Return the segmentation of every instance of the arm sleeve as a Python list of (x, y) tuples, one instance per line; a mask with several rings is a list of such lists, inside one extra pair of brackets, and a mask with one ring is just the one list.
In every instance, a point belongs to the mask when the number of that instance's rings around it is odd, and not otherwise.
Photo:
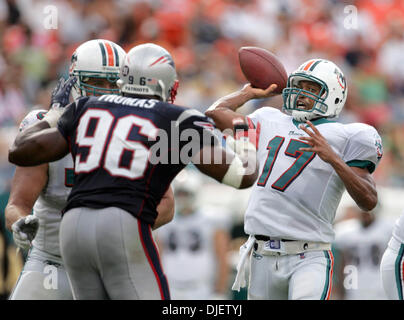
[(273, 107), (261, 107), (252, 113), (247, 116), (247, 121), (251, 127), (251, 123), (253, 123), (255, 128), (257, 128), (258, 123), (261, 122), (266, 119), (266, 120), (277, 119), (274, 117), (279, 117), (280, 113), (281, 114), (280, 110), (277, 109)]
[(374, 128), (370, 126), (366, 126), (361, 128), (350, 137), (347, 145), (345, 150), (343, 160), (350, 166), (359, 167), (368, 169), (370, 173), (373, 173), (381, 159), (383, 154), (382, 139)]

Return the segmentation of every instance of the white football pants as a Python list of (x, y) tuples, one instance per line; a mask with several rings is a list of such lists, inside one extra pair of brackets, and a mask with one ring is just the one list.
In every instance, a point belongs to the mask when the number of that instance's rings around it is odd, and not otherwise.
[(32, 247), (28, 255), (27, 260), (16, 284), (9, 298), (11, 300), (72, 300), (73, 298), (66, 271), (63, 265), (61, 258), (50, 254), (40, 250), (38, 248)]
[(333, 256), (330, 250), (318, 251), (310, 251), (302, 254), (284, 255), (263, 255), (259, 254), (253, 249), (251, 254), (250, 277), (248, 293), (248, 300), (329, 300), (331, 295), (333, 266), (334, 262)]

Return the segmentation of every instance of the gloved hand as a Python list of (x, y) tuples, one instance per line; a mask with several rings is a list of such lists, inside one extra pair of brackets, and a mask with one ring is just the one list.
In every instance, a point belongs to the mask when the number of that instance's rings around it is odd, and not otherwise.
[(21, 218), (12, 224), (11, 228), (13, 232), (13, 238), (16, 245), (21, 249), (25, 250), (29, 248), (33, 239), (34, 239), (38, 229), (39, 225), (39, 221), (37, 217), (32, 215), (30, 215), (25, 217)]
[(77, 79), (76, 77), (71, 77), (66, 80), (64, 78), (60, 78), (57, 84), (52, 93), (51, 98), (51, 107), (43, 119), (48, 122), (51, 127), (55, 127), (59, 118), (62, 114), (64, 112), (64, 108), (69, 102), (70, 93)]
[(53, 90), (51, 96), (51, 103), (50, 108), (57, 107), (65, 107), (69, 102), (70, 93), (72, 88), (76, 82), (77, 78), (75, 77), (69, 77), (66, 81), (64, 78), (60, 78), (56, 86)]

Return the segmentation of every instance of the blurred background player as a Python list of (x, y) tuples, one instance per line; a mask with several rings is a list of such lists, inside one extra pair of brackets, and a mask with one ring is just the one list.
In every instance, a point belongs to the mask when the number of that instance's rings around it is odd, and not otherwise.
[(229, 246), (230, 237), (229, 232), (231, 224), (230, 216), (226, 208), (204, 206), (198, 200), (198, 195), (203, 185), (204, 177), (192, 167), (184, 170), (176, 177), (173, 185), (175, 198), (175, 215), (173, 221), (157, 231), (157, 240), (159, 245), (162, 263), (170, 286), (171, 298), (175, 300), (196, 300), (229, 299)]
[(384, 253), (382, 259), (380, 266), (381, 279), (383, 287), (388, 299), (393, 300), (404, 300), (404, 212), (396, 221), (393, 229), (392, 236)]
[(335, 275), (338, 280), (335, 284), (334, 292), (337, 296), (333, 299), (356, 300), (385, 300), (386, 296), (382, 287), (379, 268), (382, 256), (387, 247), (387, 244), (390, 238), (393, 225), (390, 219), (385, 218), (382, 214), (383, 206), (379, 205), (373, 210), (369, 212), (361, 210), (354, 205), (346, 209), (346, 214), (350, 216), (350, 220), (343, 220), (335, 225), (336, 236), (333, 246), (335, 250)]
[[(26, 263), (18, 281), (9, 299), (73, 299), (61, 257), (59, 245), (59, 230), (61, 218), (61, 211), (64, 207), (74, 182), (74, 174), (73, 161), (70, 154), (58, 161), (34, 167), (17, 167), (13, 178), (9, 200), (5, 211), (7, 227), (13, 231), (13, 236), (16, 243), (21, 249), (25, 250), (29, 248), (32, 240), (32, 247), (28, 255)], [(76, 97), (118, 93), (117, 83), (120, 63), (124, 60), (125, 52), (121, 47), (114, 43), (106, 40), (99, 39), (86, 42), (79, 46), (72, 56), (70, 71), (71, 79), (65, 82), (59, 82), (51, 99), (51, 103), (69, 104), (70, 91), (74, 83), (72, 97)], [(30, 112), (23, 120), (20, 127), (21, 131), (43, 119), (48, 110), (43, 109)], [(40, 223), (37, 232), (33, 228), (31, 234), (24, 232), (23, 228), (32, 223)], [(44, 286), (48, 277), (49, 287)], [(54, 266), (53, 275), (49, 266)]]

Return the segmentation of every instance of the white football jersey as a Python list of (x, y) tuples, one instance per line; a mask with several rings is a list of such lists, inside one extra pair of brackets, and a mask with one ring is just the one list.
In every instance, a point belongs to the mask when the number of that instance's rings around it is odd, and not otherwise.
[[(61, 218), (61, 211), (64, 207), (73, 185), (74, 173), (74, 167), (71, 155), (69, 154), (63, 158), (55, 162), (49, 163), (48, 174), (48, 181), (34, 205), (33, 209), (33, 213), (39, 220), (39, 229), (33, 241), (33, 246), (41, 250), (60, 257), (59, 240), (59, 229)], [(45, 110), (33, 110), (23, 120), (20, 126), (20, 130), (41, 120), (47, 111)]]
[(345, 228), (344, 222), (340, 223), (341, 227), (336, 224), (336, 235), (334, 245), (337, 249), (343, 252), (345, 257), (345, 268), (344, 272), (345, 278), (340, 280), (349, 283), (345, 288), (345, 300), (363, 300), (386, 299), (382, 286), (379, 269), (382, 256), (387, 247), (388, 242), (391, 236), (393, 225), (392, 221), (382, 218), (377, 218), (372, 224), (365, 228), (359, 221), (354, 225), (349, 226), (349, 228)]
[(404, 211), (399, 218), (396, 221), (393, 229), (392, 236), (394, 238), (401, 243), (404, 243)]
[[(245, 232), (254, 235), (262, 235), (284, 239), (326, 242), (332, 242), (334, 235), (332, 224), (334, 220), (335, 214), (345, 188), (343, 183), (331, 165), (321, 160), (319, 156), (311, 152), (300, 152), (299, 148), (309, 146), (298, 137), (308, 135), (299, 128), (300, 123), (277, 109), (270, 107), (263, 107), (248, 116), (258, 129), (258, 121), (260, 125), (259, 142), (257, 153), (259, 164), (259, 177), (252, 190), (245, 216)], [(373, 127), (365, 124), (357, 123), (345, 125), (325, 119), (319, 119), (312, 122), (328, 142), (336, 153), (350, 166), (367, 167), (373, 173), (382, 155), (381, 138)]]

